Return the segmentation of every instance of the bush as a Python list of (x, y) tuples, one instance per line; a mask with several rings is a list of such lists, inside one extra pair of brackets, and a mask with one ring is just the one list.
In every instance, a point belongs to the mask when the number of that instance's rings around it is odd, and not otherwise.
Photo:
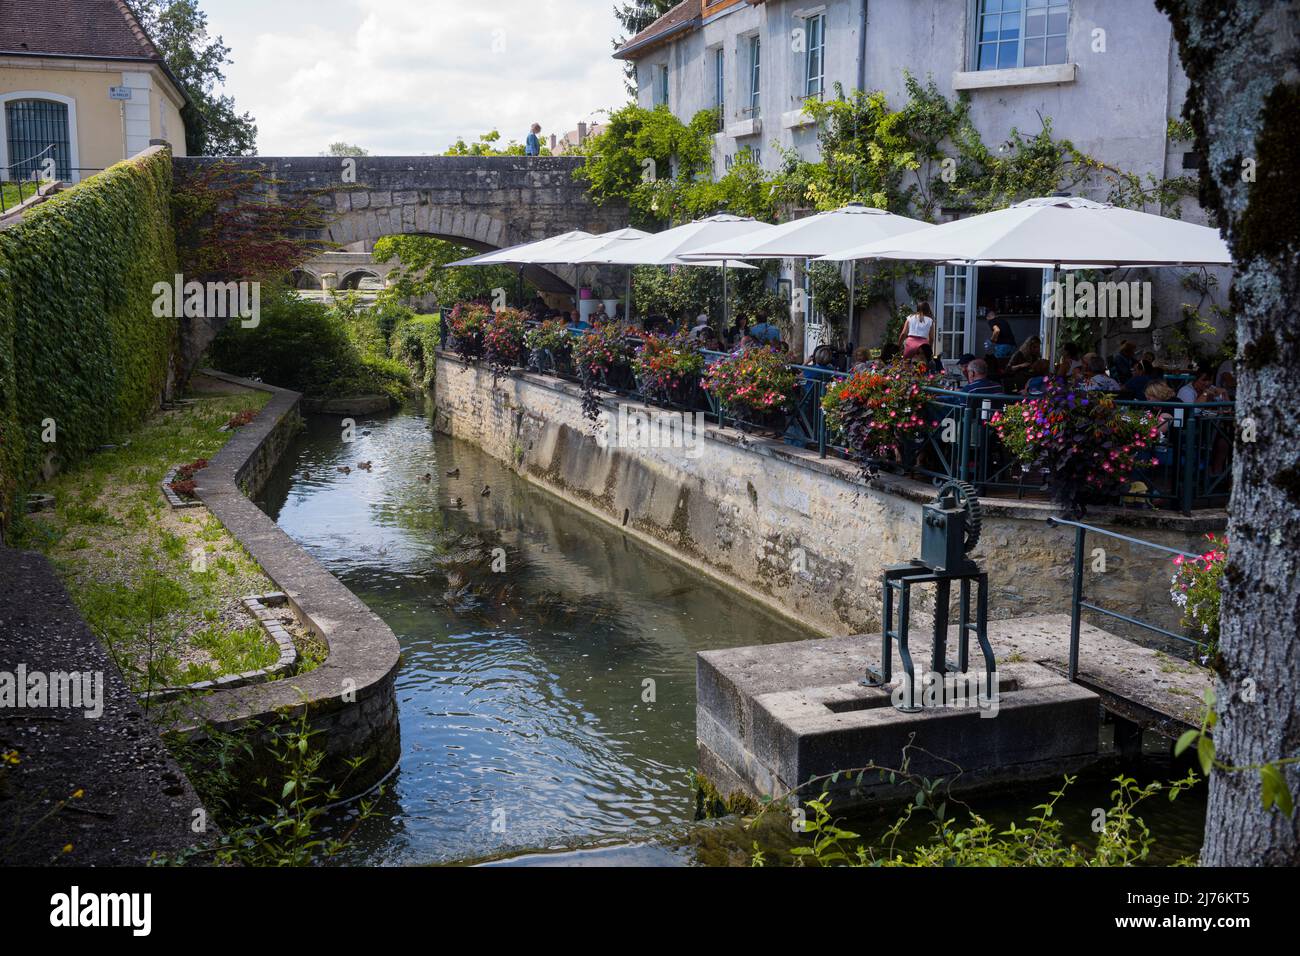
[[(18, 224), (0, 234), (0, 527), (10, 525), (15, 497), (38, 477), (44, 456), (53, 449), (65, 468), (118, 435), (156, 408), (167, 386), (177, 332), (177, 320), (153, 315), (154, 282), (169, 280), (177, 271), (171, 212), (172, 165), (169, 153), (159, 151), (118, 164), (30, 210)], [(41, 441), (49, 418), (56, 428), (54, 445)]]
[(436, 315), (413, 315), (399, 320), (393, 329), (389, 342), (390, 356), (405, 366), (417, 386), (428, 389), (433, 383), (436, 369), (435, 353), (439, 343), (440, 316)]
[(236, 322), (227, 326), (213, 343), (209, 353), (214, 364), (227, 372), (259, 379), (278, 386), (293, 389), (313, 397), (334, 397), (362, 394), (387, 394), (398, 400), (410, 375), (403, 366), (387, 358), (362, 355), (347, 329), (346, 321), (339, 313), (322, 304), (305, 300), (283, 289), (264, 290), (260, 323), (249, 329)]
[(573, 348), (574, 367), (584, 381), (599, 382), (606, 381), (610, 373), (618, 366), (627, 364), (632, 353), (627, 342), (628, 329), (616, 323), (610, 322), (592, 329), (579, 337)]
[(530, 329), (525, 336), (525, 343), (530, 350), (549, 350), (554, 353), (567, 349), (570, 345), (571, 336), (564, 321), (557, 319), (548, 319)]
[(788, 410), (793, 403), (794, 391), (798, 383), (798, 376), (783, 356), (768, 348), (755, 348), (723, 359), (710, 366), (704, 382), (705, 389), (718, 398), (724, 406), (730, 409), (742, 409), (761, 414), (774, 413)]

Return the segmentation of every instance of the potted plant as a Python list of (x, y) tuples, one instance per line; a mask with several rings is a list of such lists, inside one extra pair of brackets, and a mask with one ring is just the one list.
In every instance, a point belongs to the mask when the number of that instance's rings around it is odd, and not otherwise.
[(453, 308), (448, 319), (450, 338), (448, 344), (466, 362), (474, 363), (483, 356), (484, 344), (484, 336), (491, 318), (491, 313), (485, 305), (478, 303), (457, 303)]
[(1086, 505), (1126, 491), (1134, 469), (1157, 463), (1149, 450), (1159, 437), (1157, 423), (1152, 415), (1119, 408), (1110, 394), (1078, 390), (1061, 380), (1051, 382), (1042, 397), (1011, 405), (994, 414), (990, 422), (1008, 452), (1022, 462), (1045, 469), (1051, 496), (1075, 516), (1083, 513)]
[(651, 335), (646, 338), (633, 360), (632, 366), (636, 376), (638, 389), (647, 399), (667, 404), (691, 405), (706, 363), (698, 344), (685, 332), (679, 332), (671, 336)]
[(525, 343), (529, 351), (529, 368), (533, 371), (559, 373), (571, 371), (571, 335), (563, 321), (556, 318), (544, 321), (530, 329), (525, 336)]
[(630, 350), (627, 340), (628, 329), (616, 323), (610, 322), (591, 329), (579, 337), (572, 347), (573, 365), (583, 384), (583, 414), (594, 422), (599, 416), (599, 403), (595, 396), (595, 389), (599, 386), (618, 389), (629, 374), (628, 365)]
[(1180, 555), (1174, 557), (1175, 571), (1171, 580), (1170, 594), (1173, 601), (1183, 612), (1182, 623), (1202, 637), (1202, 662), (1211, 666), (1218, 653), (1221, 583), (1228, 556), (1228, 542), (1226, 536), (1217, 536), (1211, 533), (1206, 535), (1211, 550), (1194, 557), (1187, 558)]
[(713, 364), (706, 373), (703, 384), (706, 391), (715, 396), (728, 415), (745, 424), (750, 424), (773, 431), (778, 435), (783, 434), (787, 427), (799, 376), (783, 356), (772, 350), (764, 348), (754, 348), (727, 357)]
[(509, 371), (512, 367), (524, 364), (526, 354), (525, 349), (526, 326), (523, 311), (511, 308), (503, 308), (492, 314), (483, 333), (483, 356), (495, 375)]
[(862, 370), (829, 386), (822, 402), (828, 429), (856, 456), (864, 460), (879, 459), (902, 462), (906, 458), (905, 449), (922, 438), (928, 425), (926, 413), (928, 397), (923, 388), (932, 380), (922, 364), (900, 360), (882, 368)]

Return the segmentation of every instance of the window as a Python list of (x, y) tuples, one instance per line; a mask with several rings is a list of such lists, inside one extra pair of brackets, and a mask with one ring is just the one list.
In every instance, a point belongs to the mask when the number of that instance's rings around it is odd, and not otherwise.
[(955, 359), (966, 351), (968, 302), (968, 266), (939, 266), (936, 270), (936, 285), (938, 292), (936, 315), (938, 326), (936, 333), (936, 354), (946, 359)]
[(824, 91), (825, 67), (824, 61), (825, 51), (825, 14), (819, 14), (807, 18), (805, 22), (807, 51), (806, 56), (805, 84), (804, 97), (820, 97)]
[(47, 156), (55, 159), (55, 174), (60, 180), (68, 181), (72, 180), (69, 114), (68, 106), (63, 103), (41, 99), (16, 99), (5, 103), (5, 132), (7, 136), (9, 179), (29, 179), (40, 174)]
[(667, 105), (669, 102), (669, 73), (667, 65), (656, 66), (657, 74), (655, 105)]
[(723, 48), (719, 48), (714, 51), (714, 87), (715, 99), (714, 104), (717, 111), (718, 131), (725, 131), (726, 121), (725, 88), (725, 56)]
[(757, 118), (760, 114), (761, 46), (759, 35), (754, 35), (749, 39), (750, 59), (750, 94), (749, 111), (751, 118)]
[(1067, 62), (1066, 42), (1069, 14), (1069, 0), (976, 0), (975, 69), (984, 70), (1063, 64)]

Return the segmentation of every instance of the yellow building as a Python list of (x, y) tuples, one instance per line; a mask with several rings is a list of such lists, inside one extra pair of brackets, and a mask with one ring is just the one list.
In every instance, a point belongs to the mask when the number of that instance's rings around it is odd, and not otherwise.
[(185, 127), (180, 114), (187, 101), (186, 94), (124, 0), (0, 0), (0, 179), (30, 178), (52, 168), (59, 179), (75, 182), (147, 148), (154, 139), (168, 142), (176, 155), (185, 155)]

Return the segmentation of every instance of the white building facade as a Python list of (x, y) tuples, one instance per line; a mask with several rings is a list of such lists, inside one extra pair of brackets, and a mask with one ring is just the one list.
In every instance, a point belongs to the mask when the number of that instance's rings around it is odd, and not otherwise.
[[(884, 92), (894, 109), (906, 103), (905, 71), (924, 83), (931, 79), (948, 98), (968, 94), (971, 120), (991, 148), (1004, 141), (1013, 128), (1032, 137), (1050, 117), (1054, 134), (1110, 166), (1143, 177), (1195, 175), (1197, 160), (1189, 143), (1169, 139), (1169, 119), (1180, 119), (1187, 86), (1168, 19), (1147, 0), (687, 0), (623, 45), (615, 56), (634, 62), (639, 104), (649, 109), (662, 103), (685, 121), (702, 109), (721, 107), (720, 129), (714, 138), (714, 170), (724, 172), (739, 153), (750, 152), (768, 170), (780, 167), (783, 149), (817, 160), (817, 129), (803, 107), (806, 100), (834, 97), (836, 87)], [(982, 330), (975, 314), (982, 305), (1018, 312), (1017, 331), (1033, 335), (1039, 319), (1026, 310), (1025, 299), (1042, 281), (997, 273), (1027, 273), (1032, 270), (936, 269), (934, 296), (947, 351), (980, 351)], [(1173, 276), (1154, 276), (1161, 325), (1177, 317), (1187, 295)], [(1076, 191), (1093, 199), (1105, 200), (1110, 185), (1102, 177)], [(850, 340), (872, 345), (872, 318), (849, 331)], [(1206, 222), (1199, 205), (1188, 199), (1180, 212), (1189, 221)], [(1226, 293), (1227, 270), (1218, 276)]]

